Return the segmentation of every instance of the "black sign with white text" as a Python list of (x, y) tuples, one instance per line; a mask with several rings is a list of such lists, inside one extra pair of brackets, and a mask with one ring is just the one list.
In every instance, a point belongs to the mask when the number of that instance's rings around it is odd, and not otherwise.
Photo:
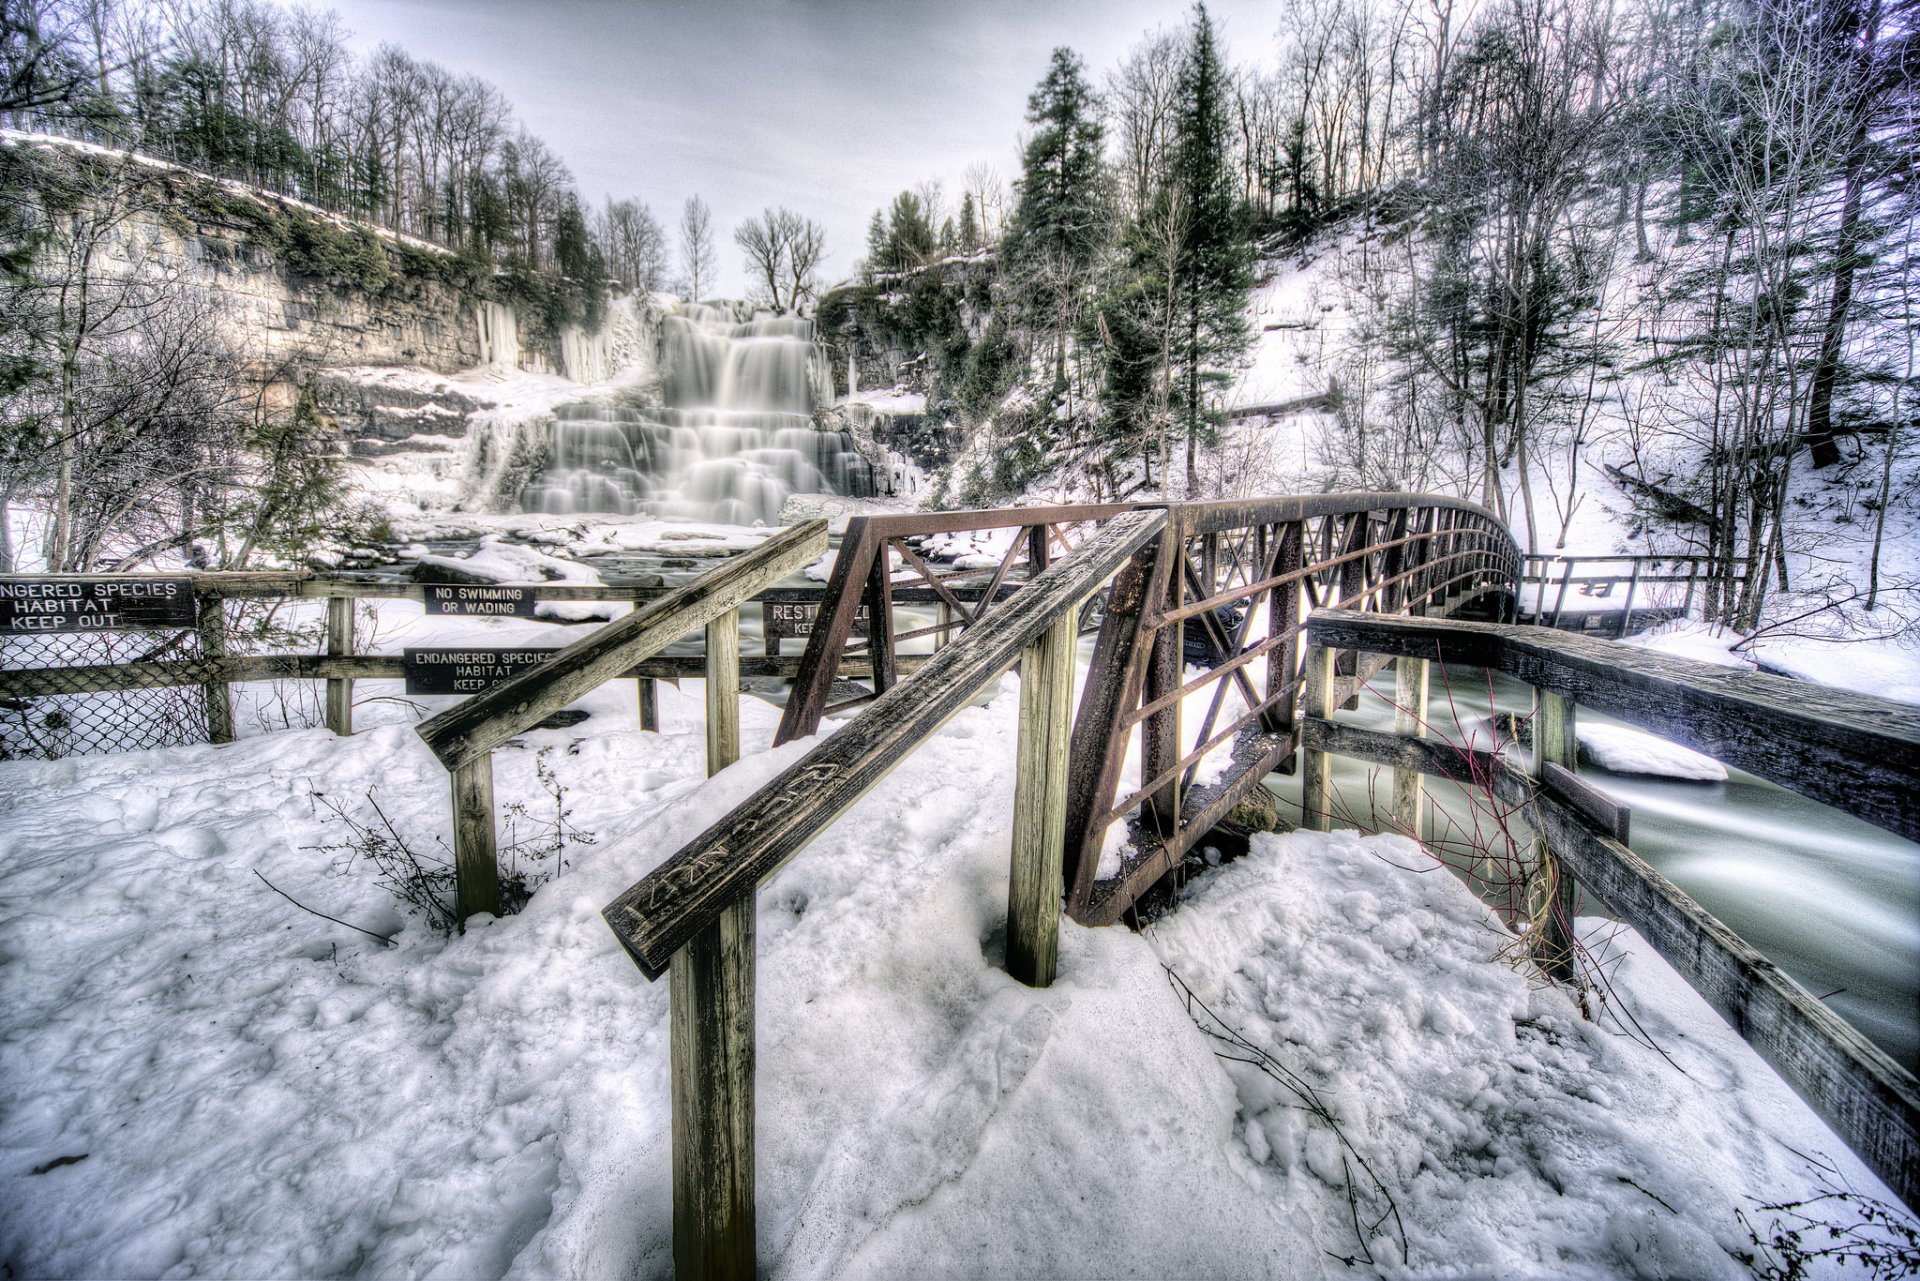
[(430, 615), (533, 617), (538, 601), (533, 588), (484, 585), (429, 585), (424, 588), (425, 612)]
[(557, 649), (524, 649), (450, 647), (446, 648), (407, 648), (402, 651), (406, 694), (468, 694), (479, 693), (550, 660)]
[(192, 628), (198, 621), (198, 603), (192, 579), (137, 576), (107, 576), (87, 579), (0, 579), (0, 634), (32, 634)]
[[(789, 638), (804, 638), (810, 636), (821, 607), (822, 593), (775, 589), (760, 594), (763, 611), (763, 636), (770, 641)], [(868, 607), (863, 601), (856, 612), (856, 626), (864, 626), (871, 616)]]

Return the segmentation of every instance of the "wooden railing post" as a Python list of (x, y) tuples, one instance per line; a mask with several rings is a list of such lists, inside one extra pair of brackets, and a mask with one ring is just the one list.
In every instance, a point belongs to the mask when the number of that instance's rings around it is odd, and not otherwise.
[[(1578, 888), (1571, 874), (1555, 859), (1544, 837), (1535, 837), (1533, 874), (1537, 879), (1534, 894), (1529, 895), (1528, 909), (1546, 911), (1538, 960), (1557, 981), (1574, 983), (1578, 972), (1575, 962), (1573, 925)], [(1569, 698), (1549, 691), (1536, 690), (1532, 725), (1533, 747), (1533, 775), (1537, 781), (1544, 777), (1543, 765), (1552, 764), (1574, 771), (1577, 751), (1575, 703)], [(1537, 903), (1536, 894), (1551, 894), (1550, 902)]]
[(657, 732), (659, 728), (657, 681), (650, 677), (639, 677), (637, 681), (638, 715), (639, 727), (642, 731)]
[(705, 626), (706, 660), (707, 761), (709, 774), (716, 773), (739, 758), (739, 610), (735, 608)]
[[(1140, 728), (1141, 778), (1152, 779), (1168, 771), (1180, 758), (1182, 702), (1178, 700), (1145, 718)], [(1161, 625), (1153, 634), (1147, 662), (1144, 701), (1153, 701), (1168, 695), (1181, 685), (1186, 622)], [(1145, 800), (1140, 815), (1161, 836), (1169, 836), (1178, 829), (1181, 804), (1180, 778), (1176, 775)], [(1182, 533), (1169, 525), (1171, 553), (1162, 564), (1169, 576), (1166, 586), (1165, 612), (1177, 612), (1183, 600), (1186, 547)]]
[[(1427, 716), (1430, 676), (1429, 659), (1402, 657), (1395, 660), (1395, 730), (1398, 735), (1423, 738), (1427, 736)], [(1417, 841), (1422, 839), (1424, 775), (1416, 769), (1395, 767), (1392, 780), (1394, 820), (1402, 833)]]
[[(1269, 637), (1280, 637), (1297, 629), (1301, 614), (1302, 582), (1297, 579), (1273, 588), (1268, 597)], [(1268, 653), (1266, 693), (1270, 696), (1291, 684), (1297, 678), (1300, 646), (1297, 634), (1293, 639), (1277, 646)], [(1297, 573), (1304, 567), (1302, 523), (1294, 522), (1280, 528), (1273, 566), (1275, 576)], [(1268, 713), (1264, 727), (1271, 733), (1289, 733), (1295, 727), (1297, 699), (1295, 695), (1288, 698)]]
[[(202, 595), (197, 625), (202, 657), (208, 660), (223, 661), (228, 657), (227, 637), (223, 596), (211, 593)], [(224, 680), (206, 682), (203, 688), (209, 742), (219, 744), (232, 742), (235, 737), (229, 684)]]
[(670, 964), (669, 993), (674, 1267), (677, 1281), (753, 1278), (756, 1273), (754, 1146), (754, 894), (750, 888), (743, 899), (723, 910), (673, 955)]
[[(346, 596), (332, 596), (327, 601), (326, 654), (337, 659), (354, 653), (354, 599)], [(352, 714), (353, 680), (349, 677), (329, 677), (326, 683), (325, 713), (327, 726), (337, 735), (348, 736), (352, 734)]]
[(1020, 714), (1007, 930), (1007, 969), (1016, 979), (1032, 987), (1048, 987), (1056, 974), (1059, 924), (1063, 887), (1068, 747), (1071, 730), (1071, 696), (1075, 658), (1077, 610), (1068, 610), (1023, 654), (1020, 666)]
[[(1327, 752), (1308, 747), (1303, 749), (1302, 829), (1314, 831), (1330, 831), (1332, 826), (1330, 760)], [(1335, 649), (1309, 644), (1307, 652), (1303, 700), (1305, 716), (1329, 720), (1333, 713)]]
[(456, 767), (450, 774), (454, 820), (455, 872), (455, 906), (457, 919), (461, 922), (478, 913), (499, 915), (500, 905), (494, 818), (494, 794), (490, 752), (483, 752)]
[[(673, 1214), (675, 1272), (679, 1281), (701, 1278), (752, 1278), (756, 1267), (753, 1148), (755, 896), (749, 891), (673, 956), (670, 973), (670, 1053), (672, 1082)], [(733, 764), (739, 757), (739, 617), (737, 608), (706, 625), (707, 767), (710, 776)]]

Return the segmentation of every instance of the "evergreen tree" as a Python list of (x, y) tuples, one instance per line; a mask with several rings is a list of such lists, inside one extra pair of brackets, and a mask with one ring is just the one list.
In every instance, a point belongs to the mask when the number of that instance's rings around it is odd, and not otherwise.
[(1207, 410), (1205, 391), (1224, 385), (1252, 342), (1247, 312), (1254, 283), (1253, 252), (1232, 161), (1229, 109), (1230, 82), (1221, 63), (1213, 27), (1204, 5), (1197, 5), (1189, 52), (1180, 76), (1171, 164), (1161, 198), (1182, 205), (1184, 233), (1172, 264), (1171, 283), (1179, 314), (1178, 336), (1170, 355), (1176, 371), (1187, 441), (1186, 467), (1189, 493), (1197, 487), (1196, 450), (1201, 438), (1211, 435), (1218, 417)]
[(1067, 340), (1084, 310), (1094, 270), (1108, 239), (1109, 225), (1102, 158), (1103, 129), (1097, 115), (1097, 101), (1085, 78), (1082, 62), (1069, 48), (1056, 48), (1047, 74), (1029, 99), (1027, 120), (1035, 129), (1024, 151), (1018, 203), (1003, 248), (1005, 298), (1017, 319), (1036, 335), (1050, 340), (1057, 387), (1065, 385)]
[(975, 214), (972, 195), (968, 192), (963, 197), (957, 232), (959, 249), (963, 253), (970, 254), (976, 252), (981, 246), (981, 234), (979, 224)]
[(890, 249), (885, 221), (880, 210), (874, 210), (867, 232), (866, 272), (869, 276), (890, 269)]

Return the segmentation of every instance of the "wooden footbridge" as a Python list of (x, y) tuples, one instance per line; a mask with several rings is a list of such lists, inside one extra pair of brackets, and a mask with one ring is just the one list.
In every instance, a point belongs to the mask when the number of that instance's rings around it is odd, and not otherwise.
[[(1574, 773), (1575, 707), (1585, 704), (1856, 814), (1908, 839), (1920, 839), (1920, 711), (1903, 705), (1645, 653), (1546, 627), (1515, 625), (1524, 560), (1505, 527), (1484, 508), (1430, 495), (1346, 494), (1193, 504), (1055, 507), (856, 518), (849, 525), (801, 655), (740, 656), (739, 610), (764, 595), (794, 600), (775, 585), (827, 552), (823, 522), (791, 528), (685, 585), (653, 595), (581, 589), (635, 600), (634, 612), (418, 727), (451, 776), (460, 915), (498, 909), (490, 751), (611, 678), (639, 679), (643, 721), (654, 676), (705, 675), (709, 772), (736, 760), (741, 673), (782, 675), (793, 682), (776, 741), (809, 737), (828, 714), (853, 714), (838, 730), (606, 907), (606, 922), (647, 978), (669, 977), (675, 1268), (681, 1278), (754, 1275), (754, 941), (756, 888), (1010, 668), (1022, 673), (1006, 947), (1009, 972), (1036, 987), (1053, 981), (1061, 912), (1088, 926), (1118, 921), (1269, 775), (1300, 773), (1307, 826), (1333, 822), (1330, 754), (1391, 766), (1397, 825), (1418, 832), (1422, 775), (1481, 778), (1540, 835), (1528, 879), (1548, 922), (1534, 956), (1546, 973), (1578, 983), (1571, 923), (1579, 890), (1642, 933), (1911, 1206), (1920, 1200), (1920, 1083), (1630, 852), (1626, 814)], [(0, 697), (131, 682), (216, 686), (263, 670), (330, 680), (329, 721), (350, 730), (350, 679), (391, 673), (374, 657), (352, 655), (351, 615), (334, 606), (328, 657), (231, 660), (0, 674)], [(1433, 662), (1502, 670), (1536, 688), (1532, 768), (1425, 737), (1427, 672)], [(1399, 716), (1392, 735), (1343, 724), (1335, 715), (1389, 665)], [(928, 540), (962, 535), (997, 552), (956, 565), (931, 555)], [(673, 659), (663, 651), (695, 629), (705, 633), (704, 656)], [(1091, 635), (1091, 659), (1077, 707), (1072, 700), (1079, 639)], [(301, 583), (288, 593), (351, 598), (341, 585)], [(267, 590), (236, 582), (206, 592)]]

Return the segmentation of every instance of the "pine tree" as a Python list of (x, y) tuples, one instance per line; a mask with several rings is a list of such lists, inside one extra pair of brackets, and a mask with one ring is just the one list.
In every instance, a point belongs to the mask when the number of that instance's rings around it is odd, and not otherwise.
[(1184, 205), (1182, 241), (1170, 274), (1179, 314), (1179, 337), (1170, 354), (1176, 368), (1187, 439), (1186, 467), (1189, 494), (1197, 487), (1196, 450), (1201, 439), (1212, 434), (1216, 418), (1206, 410), (1205, 390), (1225, 383), (1252, 343), (1247, 310), (1254, 282), (1252, 248), (1244, 206), (1239, 197), (1231, 157), (1231, 126), (1228, 113), (1229, 82), (1221, 63), (1212, 24), (1204, 5), (1197, 5), (1188, 57), (1181, 73), (1173, 154), (1163, 198)]
[(1085, 305), (1094, 268), (1106, 243), (1109, 230), (1101, 150), (1103, 135), (1094, 95), (1085, 78), (1082, 62), (1069, 48), (1055, 49), (1048, 73), (1029, 99), (1027, 119), (1035, 130), (1024, 152), (1018, 204), (1005, 242), (1003, 260), (1006, 297), (1020, 323), (1051, 340), (1057, 383), (1064, 383), (1066, 343)]
[(891, 269), (891, 253), (885, 220), (880, 210), (874, 210), (867, 231), (867, 246), (866, 271), (869, 276)]
[(972, 194), (968, 192), (963, 197), (957, 232), (959, 246), (962, 253), (970, 254), (976, 252), (981, 246), (981, 234), (979, 224), (975, 214)]

